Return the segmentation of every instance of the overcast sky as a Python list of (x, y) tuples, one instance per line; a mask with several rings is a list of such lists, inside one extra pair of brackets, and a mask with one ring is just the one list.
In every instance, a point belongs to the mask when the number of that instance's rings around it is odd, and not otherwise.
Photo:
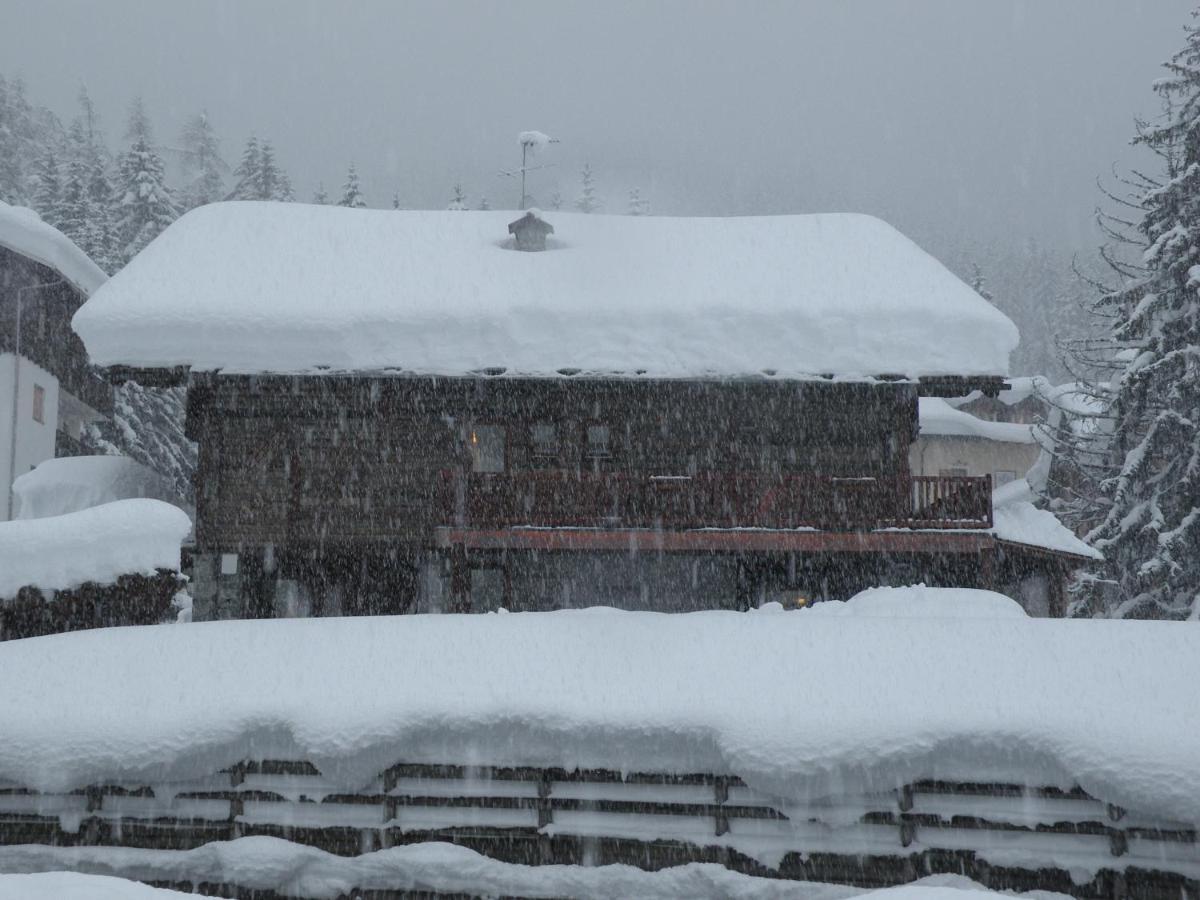
[(1179, 47), (1194, 0), (819, 0), (702, 2), (698, 0), (459, 2), (288, 0), (0, 0), (0, 70), (25, 77), (32, 98), (69, 119), (80, 82), (87, 85), (103, 114), (111, 144), (119, 138), (129, 98), (142, 94), (164, 144), (174, 139), (187, 116), (206, 107), (234, 164), (248, 134), (273, 140), (302, 200), (310, 197), (319, 179), (333, 195), (351, 158), (358, 163), (369, 205), (388, 206), (394, 190), (412, 207), (443, 207), (460, 180), (474, 205), (483, 193), (498, 207), (516, 205), (519, 190), (496, 172), (518, 161), (517, 132), (537, 128), (562, 140), (543, 155), (550, 168), (534, 174), (530, 192), (545, 206), (556, 186), (569, 202), (578, 194), (578, 167), (590, 160), (608, 211), (625, 212), (627, 189), (637, 184), (659, 214), (726, 214), (857, 210), (881, 215), (927, 243), (1038, 240), (1071, 249), (1095, 244), (1090, 218), (1098, 197), (1093, 181), (1116, 161), (1129, 161), (1133, 117), (1158, 110), (1150, 86), (1160, 63)]

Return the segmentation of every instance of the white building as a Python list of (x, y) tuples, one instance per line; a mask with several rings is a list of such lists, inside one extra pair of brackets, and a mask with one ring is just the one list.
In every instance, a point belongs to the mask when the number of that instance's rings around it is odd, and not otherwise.
[(71, 315), (106, 279), (106, 274), (63, 234), (42, 221), (34, 211), (0, 202), (0, 522), (14, 517), (12, 481), (47, 459), (74, 452), (85, 424), (103, 416), (111, 406), (111, 389), (90, 370), (83, 346), (70, 327)]

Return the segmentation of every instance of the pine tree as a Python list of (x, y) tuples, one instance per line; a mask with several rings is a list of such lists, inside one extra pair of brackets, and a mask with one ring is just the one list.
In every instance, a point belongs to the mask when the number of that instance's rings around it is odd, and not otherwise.
[(468, 209), (467, 204), (467, 198), (460, 183), (456, 183), (453, 188), (453, 198), (447, 207), (448, 210), (455, 211), (465, 211)]
[(993, 294), (987, 289), (987, 282), (978, 263), (972, 263), (972, 271), (970, 285), (975, 292), (985, 300), (991, 302), (993, 299)]
[(1155, 151), (1164, 162), (1162, 177), (1132, 176), (1140, 191), (1135, 237), (1147, 247), (1140, 262), (1128, 265), (1112, 254), (1106, 256), (1124, 283), (1099, 297), (1094, 309), (1112, 323), (1104, 340), (1086, 342), (1075, 359), (1107, 366), (1112, 376), (1085, 388), (1098, 401), (1091, 428), (1075, 430), (1086, 438), (1062, 454), (1066, 463), (1090, 474), (1097, 487), (1096, 524), (1085, 539), (1106, 555), (1106, 573), (1078, 585), (1074, 614), (1179, 619), (1200, 617), (1200, 411), (1200, 167), (1200, 27), (1188, 26), (1186, 46), (1167, 63), (1168, 77), (1154, 84), (1169, 110), (1161, 125), (1140, 127), (1135, 141)]
[(634, 216), (643, 216), (649, 214), (649, 201), (641, 196), (639, 188), (633, 187), (630, 192), (628, 202), (628, 214)]
[(289, 202), (294, 199), (290, 179), (276, 161), (274, 148), (268, 139), (261, 144), (258, 159), (259, 168), (255, 181), (257, 194), (256, 199)]
[(10, 82), (0, 74), (0, 200), (14, 204), (23, 205), (29, 201), (30, 186), (27, 180), (26, 163), (31, 126), (32, 110), (25, 96), (24, 84), (18, 78)]
[(489, 199), (485, 196), (481, 196), (479, 205), (478, 209), (481, 211), (487, 211), (491, 210), (491, 205)]
[(108, 175), (109, 154), (104, 144), (94, 106), (85, 88), (81, 88), (78, 97), (80, 112), (71, 125), (66, 142), (67, 156), (59, 206), (56, 215), (57, 227), (75, 242), (105, 273), (114, 274), (122, 265), (121, 245), (114, 216), (114, 194)]
[(33, 196), (33, 205), (45, 221), (57, 227), (59, 209), (62, 199), (62, 177), (58, 155), (52, 146), (47, 146), (37, 160), (35, 168), (35, 176), (36, 184)]
[(312, 203), (319, 205), (327, 205), (329, 202), (328, 194), (323, 186), (323, 182), (320, 182), (317, 189), (313, 194)]
[(119, 198), (117, 204), (118, 227), (122, 243), (122, 255), (126, 262), (133, 257), (170, 224), (179, 215), (172, 193), (166, 185), (163, 161), (153, 146), (149, 120), (139, 98), (131, 107), (127, 134), (131, 142), (129, 149), (122, 155), (118, 166)]
[(598, 211), (602, 206), (597, 197), (594, 181), (594, 176), (589, 164), (585, 164), (581, 172), (582, 192), (575, 202), (576, 209), (584, 213), (590, 213)]
[(260, 158), (260, 150), (257, 138), (252, 135), (247, 141), (243, 150), (240, 163), (233, 172), (235, 186), (225, 199), (233, 200), (259, 200)]
[(343, 196), (337, 205), (353, 208), (366, 208), (366, 203), (362, 196), (355, 164), (351, 163), (348, 168), (346, 181), (343, 187)]
[(560, 210), (563, 202), (561, 191), (556, 189), (551, 196), (550, 205), (553, 210)]
[(399, 192), (398, 190), (393, 193), (392, 204), (393, 209), (398, 211), (402, 208), (400, 198)]
[(181, 134), (181, 143), (185, 153), (183, 166), (188, 183), (183, 193), (183, 205), (189, 209), (218, 201), (225, 195), (224, 174), (230, 168), (220, 156), (220, 142), (208, 119), (207, 112), (203, 111), (187, 122)]

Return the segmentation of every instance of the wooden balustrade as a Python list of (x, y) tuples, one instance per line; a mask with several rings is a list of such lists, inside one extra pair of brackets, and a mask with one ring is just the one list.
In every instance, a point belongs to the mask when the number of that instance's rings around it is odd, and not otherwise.
[(947, 476), (855, 477), (706, 473), (689, 476), (547, 471), (487, 474), (443, 472), (439, 503), (444, 522), (466, 527), (494, 528), (516, 526), (594, 528), (611, 527), (677, 530), (703, 528), (748, 528), (858, 531), (888, 528), (954, 529), (991, 527), (991, 477)]

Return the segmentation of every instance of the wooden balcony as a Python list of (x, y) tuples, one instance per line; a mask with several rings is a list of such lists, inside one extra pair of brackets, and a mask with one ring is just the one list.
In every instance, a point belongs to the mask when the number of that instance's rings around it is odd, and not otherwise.
[(536, 471), (494, 474), (443, 472), (438, 503), (446, 526), (488, 529), (515, 527), (649, 529), (672, 531), (702, 529), (813, 529), (825, 531), (870, 531), (889, 528), (934, 529), (980, 529), (992, 527), (991, 477), (921, 476), (886, 478), (707, 473), (690, 476), (638, 476), (622, 474)]

